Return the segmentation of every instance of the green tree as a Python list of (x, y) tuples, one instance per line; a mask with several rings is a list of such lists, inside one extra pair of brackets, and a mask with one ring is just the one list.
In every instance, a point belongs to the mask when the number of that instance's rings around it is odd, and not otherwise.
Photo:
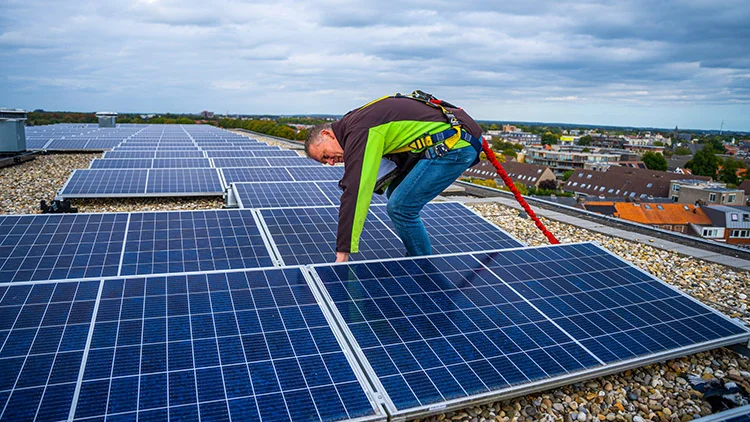
[(574, 171), (575, 170), (568, 170), (562, 173), (562, 180), (565, 181), (566, 181), (573, 175)]
[(642, 159), (644, 163), (648, 169), (653, 170), (666, 171), (668, 168), (668, 164), (666, 158), (662, 154), (653, 152), (647, 152), (643, 154)]
[(736, 185), (740, 183), (740, 179), (737, 175), (737, 170), (746, 168), (744, 163), (741, 161), (730, 157), (724, 160), (721, 170), (719, 170), (719, 174), (718, 179), (725, 183), (730, 184)]
[(710, 145), (705, 145), (701, 150), (697, 152), (693, 158), (685, 164), (685, 167), (690, 169), (694, 175), (713, 177), (715, 177), (721, 161), (719, 157), (717, 157), (713, 149)]
[(691, 154), (691, 150), (689, 148), (685, 147), (678, 147), (673, 150), (674, 155), (689, 155)]
[(581, 137), (580, 137), (578, 141), (578, 144), (582, 146), (590, 146), (593, 141), (592, 137), (589, 135), (585, 135)]
[(547, 179), (542, 181), (539, 183), (539, 189), (542, 190), (548, 190), (555, 191), (557, 188), (557, 184), (556, 180), (551, 179)]
[(559, 140), (559, 136), (554, 134), (550, 132), (547, 132), (542, 135), (542, 144), (545, 145), (553, 145), (557, 144)]

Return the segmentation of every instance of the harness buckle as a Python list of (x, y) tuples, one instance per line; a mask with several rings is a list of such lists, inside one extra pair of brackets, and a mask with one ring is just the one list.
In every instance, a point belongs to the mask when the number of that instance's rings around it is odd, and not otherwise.
[(425, 150), (424, 153), (425, 158), (429, 159), (433, 159), (441, 157), (446, 155), (449, 151), (447, 145), (443, 142), (437, 144), (432, 147)]

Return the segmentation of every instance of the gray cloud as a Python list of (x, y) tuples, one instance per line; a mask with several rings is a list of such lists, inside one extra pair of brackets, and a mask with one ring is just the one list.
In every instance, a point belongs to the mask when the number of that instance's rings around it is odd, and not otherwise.
[(374, 97), (421, 87), (463, 105), (480, 118), (660, 126), (715, 127), (723, 118), (729, 128), (750, 130), (750, 13), (750, 4), (743, 0), (682, 0), (618, 2), (603, 0), (496, 2), (474, 0), (463, 2), (415, 0), (371, 2), (336, 0), (301, 2), (296, 0), (270, 1), (124, 0), (98, 1), (5, 0), (0, 25), (0, 106), (53, 109), (196, 112), (203, 109), (249, 113), (343, 113)]

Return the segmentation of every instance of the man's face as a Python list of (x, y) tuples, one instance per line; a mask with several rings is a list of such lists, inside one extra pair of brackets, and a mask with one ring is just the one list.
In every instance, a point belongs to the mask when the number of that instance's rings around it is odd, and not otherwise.
[(324, 164), (332, 165), (344, 162), (343, 155), (344, 152), (335, 137), (331, 131), (323, 130), (321, 134), (323, 141), (310, 145), (309, 150), (309, 157)]

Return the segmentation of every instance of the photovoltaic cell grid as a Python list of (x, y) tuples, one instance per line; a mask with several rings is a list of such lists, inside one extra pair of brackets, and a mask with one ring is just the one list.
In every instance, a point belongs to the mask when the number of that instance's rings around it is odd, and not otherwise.
[(299, 268), (205, 274), (105, 281), (75, 414), (75, 420), (108, 418), (150, 420), (337, 420), (378, 417)]
[(55, 214), (0, 217), (0, 282), (12, 282), (109, 276), (117, 276), (128, 214)]
[(250, 210), (215, 210), (211, 211), (166, 212), (133, 213), (130, 217), (121, 268), (119, 275), (135, 275), (266, 267), (274, 266), (272, 260)]
[(99, 289), (100, 281), (86, 282), (42, 283), (6, 286), (0, 287), (0, 419), (11, 421), (37, 420), (42, 421), (59, 421), (68, 419)]
[[(335, 254), (335, 248), (338, 219), (338, 207), (261, 209), (260, 214), (274, 245), (285, 265), (296, 265), (315, 264), (329, 262)], [(469, 251), (490, 250), (522, 246), (519, 241), (461, 205), (454, 203), (428, 203), (423, 210), (423, 222), (431, 240), (434, 253), (455, 253)], [(361, 251), (351, 256), (351, 260), (385, 259), (405, 256), (406, 252), (400, 239), (382, 219), (385, 214), (385, 206), (375, 205), (370, 208), (371, 212), (366, 221), (359, 246)], [(446, 214), (457, 220), (446, 226)]]
[(339, 181), (343, 177), (344, 171), (344, 166), (322, 166), (320, 167), (311, 167), (289, 168), (288, 171), (296, 181)]
[(215, 158), (211, 161), (213, 161), (214, 167), (218, 168), (241, 167), (268, 167), (269, 165), (266, 159), (261, 157), (240, 157), (238, 158)]
[[(337, 181), (322, 181), (314, 183), (324, 192), (334, 205), (340, 205), (340, 198), (343, 192), (339, 187)], [(385, 195), (373, 194), (371, 202), (372, 205), (385, 204), (389, 201)]]
[(269, 182), (292, 181), (294, 180), (287, 170), (284, 168), (272, 168), (251, 167), (247, 168), (223, 168), (220, 170), (223, 175), (225, 183), (228, 187), (231, 183), (244, 182)]
[(153, 159), (149, 158), (133, 159), (113, 159), (108, 158), (104, 159), (95, 159), (91, 161), (90, 168), (95, 169), (147, 169), (152, 167), (153, 163)]
[(574, 244), (495, 252), (313, 267), (322, 285), (334, 304), (339, 318), (356, 340), (355, 345), (387, 395), (392, 414), (413, 415), (430, 412), (430, 407), (447, 403), (454, 407), (465, 401), (492, 397), (536, 381), (549, 383), (590, 373), (594, 376), (607, 370), (606, 364), (623, 363), (635, 366), (666, 358), (676, 349), (692, 348), (698, 351), (750, 339), (750, 331), (592, 244)]
[(221, 194), (224, 189), (216, 169), (209, 169), (194, 168), (190, 169), (150, 169), (146, 193), (159, 193), (172, 194), (176, 193), (191, 194)]
[(291, 183), (287, 182), (263, 182), (259, 183), (238, 183), (232, 185), (232, 190), (239, 202), (241, 208), (272, 208), (302, 206), (330, 206), (332, 203), (314, 182), (295, 182)]
[(104, 195), (116, 195), (135, 194), (144, 193), (146, 188), (146, 182), (148, 171), (144, 169), (116, 169), (112, 170), (96, 169), (76, 169), (64, 187), (60, 192), (60, 196), (71, 197), (85, 197), (91, 195), (99, 196)]

